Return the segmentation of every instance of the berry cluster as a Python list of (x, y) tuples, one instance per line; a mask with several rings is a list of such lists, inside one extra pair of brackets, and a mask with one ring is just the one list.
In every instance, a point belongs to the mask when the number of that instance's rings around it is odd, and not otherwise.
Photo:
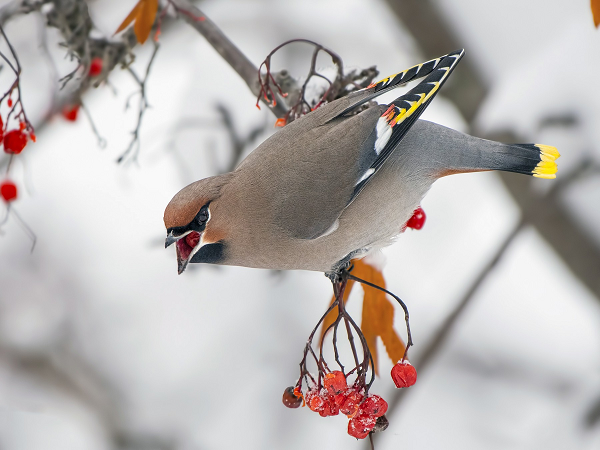
[(349, 417), (348, 434), (358, 439), (364, 439), (371, 431), (382, 431), (387, 428), (388, 422), (384, 415), (388, 408), (387, 402), (379, 396), (367, 394), (364, 387), (356, 384), (348, 386), (346, 377), (342, 371), (333, 371), (326, 374), (323, 381), (323, 386), (320, 390), (317, 386), (312, 387), (303, 396), (300, 387), (288, 387), (285, 391), (283, 397), (283, 404), (290, 408), (298, 408), (304, 400), (306, 406), (311, 410), (318, 413), (322, 417), (335, 416), (341, 413)]
[(0, 107), (4, 113), (0, 118), (0, 145), (8, 156), (8, 161), (3, 180), (0, 180), (0, 196), (6, 205), (6, 213), (0, 225), (4, 224), (11, 213), (16, 217), (19, 224), (30, 237), (35, 245), (35, 236), (23, 220), (21, 220), (12, 206), (12, 204), (18, 197), (17, 185), (9, 177), (14, 157), (22, 152), (30, 140), (35, 142), (36, 138), (33, 127), (27, 117), (22, 101), (20, 82), (21, 66), (12, 46), (0, 26), (0, 33), (8, 45), (12, 58), (12, 62), (9, 56), (0, 53), (0, 55), (14, 74), (15, 78), (7, 90), (0, 98)]
[[(363, 439), (375, 432), (382, 431), (389, 427), (385, 414), (389, 406), (381, 396), (368, 394), (375, 377), (373, 359), (364, 334), (346, 310), (343, 299), (348, 279), (357, 280), (364, 284), (376, 287), (370, 283), (355, 276), (348, 271), (342, 271), (339, 279), (332, 280), (334, 289), (334, 300), (313, 330), (308, 338), (300, 365), (300, 376), (295, 386), (288, 387), (284, 392), (282, 399), (284, 405), (289, 408), (304, 406), (324, 417), (335, 416), (341, 413), (349, 417), (348, 434), (358, 439)], [(408, 339), (403, 358), (391, 369), (391, 376), (397, 388), (404, 388), (414, 385), (417, 377), (415, 368), (406, 360), (408, 348), (413, 345), (408, 320), (408, 312), (403, 302), (393, 294), (385, 291), (398, 300), (405, 311)], [(346, 372), (338, 348), (339, 338), (338, 328), (341, 323), (346, 332), (349, 346), (352, 351), (354, 368)], [(330, 370), (323, 353), (325, 337), (331, 330), (333, 334), (332, 341), (335, 361), (341, 370)], [(337, 308), (338, 315), (336, 319), (324, 329), (318, 350), (313, 349), (313, 339), (317, 330), (324, 321), (325, 317)], [(308, 361), (313, 361), (319, 374), (314, 376), (307, 368)], [(349, 383), (349, 377), (354, 377), (353, 381)], [(303, 394), (303, 385), (307, 386)], [(357, 341), (361, 346), (356, 346)]]
[[(4, 150), (4, 152), (12, 156), (20, 154), (27, 144), (30, 139), (35, 142), (35, 135), (29, 122), (19, 121), (19, 129), (6, 130), (1, 116), (0, 119), (0, 140)], [(0, 184), (0, 195), (5, 202), (8, 203), (14, 201), (17, 197), (17, 187), (12, 181), (7, 178)]]

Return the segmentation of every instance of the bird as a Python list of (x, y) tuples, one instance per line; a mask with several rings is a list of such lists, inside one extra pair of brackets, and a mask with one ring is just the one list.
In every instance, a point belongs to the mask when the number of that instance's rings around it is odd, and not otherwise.
[[(462, 49), (412, 67), (324, 105), (288, 124), (257, 147), (231, 172), (199, 180), (183, 188), (174, 196), (165, 209), (164, 222), (167, 232), (165, 247), (176, 244), (178, 274), (182, 273), (190, 262), (281, 270), (306, 270), (323, 272), (333, 280), (348, 267), (352, 259), (361, 258), (393, 243), (434, 182), (441, 177), (461, 173), (496, 170), (520, 173), (546, 179), (556, 178), (556, 160), (560, 155), (555, 147), (538, 144), (506, 144), (474, 137), (419, 118), (449, 77), (465, 53)], [(416, 86), (389, 103), (363, 107), (381, 94), (421, 78)]]

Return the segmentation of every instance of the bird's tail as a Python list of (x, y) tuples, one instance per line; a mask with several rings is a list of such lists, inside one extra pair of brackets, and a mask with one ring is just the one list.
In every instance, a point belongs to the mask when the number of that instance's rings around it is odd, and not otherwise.
[(435, 176), (439, 177), (456, 173), (496, 170), (520, 173), (540, 178), (551, 179), (556, 178), (557, 167), (556, 160), (560, 155), (555, 147), (539, 144), (504, 144), (467, 135), (430, 122), (420, 120), (407, 135), (402, 146), (407, 154), (408, 159), (410, 154), (422, 164), (430, 168)]
[(491, 169), (506, 171), (525, 174), (540, 178), (548, 179), (552, 179), (556, 178), (557, 167), (556, 160), (560, 155), (556, 148), (551, 146), (540, 144), (504, 144), (502, 151), (492, 153), (489, 158)]

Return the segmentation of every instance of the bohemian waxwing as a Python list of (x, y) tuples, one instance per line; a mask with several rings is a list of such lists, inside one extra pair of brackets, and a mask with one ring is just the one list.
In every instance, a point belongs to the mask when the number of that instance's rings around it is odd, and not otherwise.
[[(325, 105), (289, 124), (261, 144), (232, 172), (200, 180), (187, 186), (175, 195), (165, 210), (164, 221), (167, 231), (166, 247), (176, 242), (178, 270), (181, 274), (189, 262), (219, 264), (274, 269), (298, 269), (322, 271), (332, 277), (348, 265), (349, 261), (392, 243), (436, 179), (450, 174), (492, 170), (510, 171), (545, 178), (555, 178), (557, 151), (554, 147), (530, 144), (504, 144), (469, 136), (434, 123), (417, 119), (432, 100), (464, 54), (464, 49), (413, 67)], [(389, 104), (373, 106), (357, 114), (352, 114), (356, 108), (389, 90), (425, 76), (418, 85)]]

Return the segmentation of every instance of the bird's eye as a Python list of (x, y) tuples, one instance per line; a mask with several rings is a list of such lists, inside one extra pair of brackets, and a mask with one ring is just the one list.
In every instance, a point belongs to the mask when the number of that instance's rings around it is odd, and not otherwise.
[(197, 215), (196, 217), (196, 221), (200, 224), (202, 224), (208, 220), (208, 213), (207, 209), (203, 207)]

